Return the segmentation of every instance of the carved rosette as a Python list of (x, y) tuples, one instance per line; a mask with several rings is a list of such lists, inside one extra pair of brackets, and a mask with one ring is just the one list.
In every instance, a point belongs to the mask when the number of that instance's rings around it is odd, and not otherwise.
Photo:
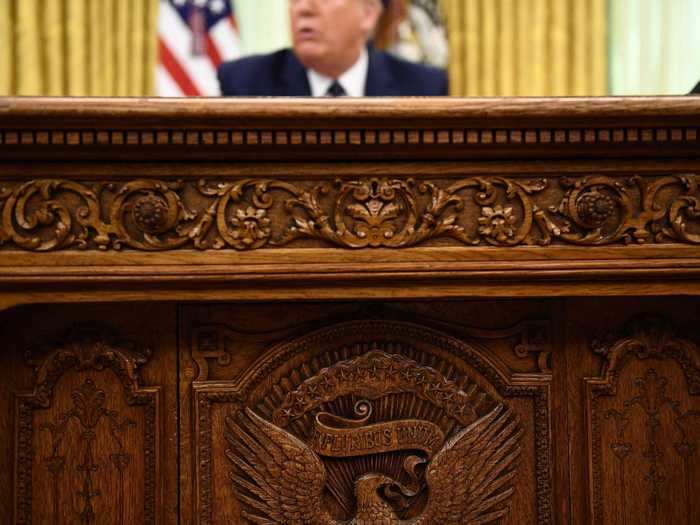
[(539, 178), (535, 180), (501, 177), (474, 177), (451, 181), (378, 178), (345, 179), (322, 183), (261, 179), (243, 179), (231, 181), (197, 182), (146, 180), (89, 184), (69, 180), (47, 179), (0, 187), (0, 246), (35, 251), (66, 249), (102, 249), (169, 250), (181, 248), (247, 250), (287, 245), (303, 239), (314, 239), (345, 248), (387, 247), (400, 248), (420, 245), (439, 239), (467, 246), (484, 245), (501, 246), (566, 244), (595, 245), (642, 243), (700, 243), (700, 205), (697, 174), (624, 178), (605, 176)]
[(135, 199), (127, 208), (131, 208), (132, 214), (132, 218), (138, 230), (144, 233), (155, 235), (167, 231), (169, 222), (172, 222), (172, 218), (168, 217), (171, 209), (169, 203), (163, 198), (154, 194), (153, 192), (149, 192)]
[[(689, 489), (697, 480), (695, 476), (699, 462), (696, 453), (700, 436), (700, 405), (697, 398), (700, 393), (700, 353), (694, 343), (678, 336), (670, 323), (656, 316), (641, 316), (629, 322), (622, 334), (593, 342), (593, 351), (604, 358), (601, 376), (586, 380), (587, 418), (590, 427), (589, 460), (592, 479), (591, 508), (594, 523), (601, 524), (622, 519), (623, 514), (650, 515), (652, 519), (673, 516), (695, 516), (693, 495)], [(627, 493), (631, 483), (639, 483), (645, 492)]]
[(597, 245), (621, 242), (642, 244), (656, 242), (675, 242), (696, 243), (700, 241), (696, 221), (698, 217), (698, 177), (694, 175), (683, 175), (647, 179), (640, 177), (617, 179), (602, 176), (577, 179), (562, 178), (561, 183), (567, 190), (557, 212), (573, 221), (574, 227), (562, 234), (561, 239), (567, 242), (584, 245)]
[[(71, 516), (76, 522), (92, 523), (100, 519), (97, 508), (107, 509), (101, 499), (108, 495), (115, 523), (128, 523), (129, 488), (139, 481), (127, 477), (133, 475), (134, 462), (142, 462), (143, 479), (138, 486), (144, 508), (137, 513), (149, 524), (157, 523), (158, 466), (159, 454), (157, 449), (159, 388), (140, 388), (138, 368), (148, 360), (150, 354), (119, 338), (108, 330), (94, 326), (78, 326), (56, 343), (28, 354), (29, 362), (35, 369), (35, 385), (32, 393), (16, 395), (16, 426), (18, 430), (16, 448), (17, 493), (16, 500), (16, 523), (31, 524), (36, 515), (49, 516), (57, 524), (61, 516)], [(38, 493), (33, 484), (44, 477), (36, 474), (36, 469), (44, 469), (49, 475), (49, 490)], [(114, 384), (118, 384), (122, 399), (117, 399), (106, 392), (114, 392)], [(139, 414), (138, 422), (124, 413)], [(140, 443), (142, 448), (134, 450), (135, 443)]]
[[(211, 432), (224, 423), (230, 472), (226, 474), (242, 507), (244, 522), (256, 523), (263, 515), (273, 522), (294, 521), (291, 514), (287, 516), (273, 500), (279, 492), (295, 499), (308, 488), (319, 501), (317, 520), (323, 514), (338, 522), (354, 518), (364, 524), (363, 505), (375, 497), (374, 489), (364, 493), (364, 486), (381, 477), (377, 503), (394, 520), (431, 516), (447, 524), (458, 523), (460, 511), (472, 516), (505, 516), (509, 511), (508, 496), (494, 497), (500, 489), (507, 490), (508, 481), (530, 487), (536, 502), (538, 524), (551, 523), (550, 419), (547, 381), (539, 379), (533, 383), (504, 379), (508, 376), (475, 349), (445, 335), (418, 326), (400, 322), (358, 321), (327, 328), (270, 350), (236, 384), (226, 388), (205, 382), (195, 386), (198, 437), (199, 523), (210, 523), (217, 519), (213, 493), (221, 494), (221, 488), (212, 488), (213, 479), (222, 479), (221, 464), (211, 455), (221, 437)], [(453, 513), (440, 518), (439, 493), (446, 497), (450, 488), (427, 490), (437, 478), (425, 478), (432, 463), (437, 470), (446, 447), (462, 442), (467, 433), (485, 429), (496, 420), (503, 430), (489, 442), (494, 451), (462, 451), (459, 457), (497, 456), (505, 460), (492, 462), (494, 491), (483, 486), (484, 494), (494, 495), (475, 508), (477, 498), (458, 504), (451, 502)], [(305, 484), (294, 483), (269, 492), (269, 488), (297, 475), (291, 471), (265, 482), (269, 473), (285, 465), (271, 466), (278, 456), (263, 454), (255, 443), (261, 439), (271, 451), (276, 445), (301, 457), (324, 483), (320, 489), (310, 477)], [(532, 465), (533, 480), (522, 479), (515, 458), (521, 456), (520, 450), (534, 450), (534, 457), (519, 460)], [(533, 412), (521, 415), (508, 408), (510, 397), (531, 399)], [(460, 465), (456, 462), (450, 475), (458, 475)]]
[(239, 249), (256, 248), (264, 245), (268, 241), (270, 234), (270, 220), (265, 209), (260, 209), (250, 206), (244, 210), (243, 208), (236, 209), (235, 216), (230, 219), (231, 226), (230, 239), (233, 246)]

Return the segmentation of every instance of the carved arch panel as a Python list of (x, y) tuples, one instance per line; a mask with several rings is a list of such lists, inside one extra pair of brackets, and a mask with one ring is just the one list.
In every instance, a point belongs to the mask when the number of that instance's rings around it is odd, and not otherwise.
[(150, 352), (136, 347), (101, 329), (93, 327), (78, 327), (61, 342), (29, 355), (30, 363), (35, 367), (34, 392), (16, 395), (15, 522), (19, 524), (112, 523), (123, 525), (134, 523), (159, 524), (160, 463), (159, 434), (159, 387), (141, 387), (138, 370), (150, 357)]
[[(197, 519), (199, 523), (255, 523), (265, 518), (273, 523), (337, 523), (354, 518), (359, 525), (368, 508), (381, 508), (389, 520), (416, 519), (418, 523), (462, 523), (467, 519), (488, 519), (494, 523), (552, 523), (550, 375), (513, 374), (484, 348), (415, 324), (396, 321), (352, 321), (328, 327), (271, 348), (235, 381), (194, 383), (196, 438)], [(288, 451), (299, 463), (317, 469), (302, 475), (284, 470), (289, 464), (268, 451)], [(445, 460), (452, 447), (465, 447), (468, 440), (474, 443)], [(471, 485), (476, 471), (485, 473), (481, 485)], [(292, 506), (273, 501), (279, 494), (296, 503)], [(367, 489), (376, 480), (379, 486)]]
[(586, 403), (589, 439), (590, 511), (594, 525), (625, 524), (633, 516), (646, 516), (650, 523), (694, 524), (700, 520), (700, 507), (693, 496), (700, 484), (700, 352), (694, 343), (676, 335), (671, 324), (658, 317), (641, 316), (632, 320), (619, 336), (606, 343), (595, 343), (594, 350), (605, 358), (601, 376), (585, 380)]

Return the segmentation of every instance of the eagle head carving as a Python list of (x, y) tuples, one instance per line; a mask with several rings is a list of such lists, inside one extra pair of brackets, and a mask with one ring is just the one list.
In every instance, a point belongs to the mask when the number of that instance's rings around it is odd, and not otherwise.
[(501, 403), (492, 410), (450, 437), (428, 464), (425, 477), (428, 491), (428, 501), (419, 517), (408, 520), (400, 519), (382, 493), (383, 487), (399, 484), (385, 474), (370, 472), (355, 479), (356, 515), (349, 523), (335, 520), (323, 506), (323, 493), (326, 480), (326, 469), (318, 454), (294, 435), (264, 419), (248, 408), (227, 419), (226, 439), (230, 446), (226, 453), (234, 468), (230, 475), (243, 509), (242, 516), (254, 525), (461, 525), (488, 523), (503, 517), (508, 512), (507, 501), (512, 494), (517, 461), (520, 455), (522, 431), (517, 417)]

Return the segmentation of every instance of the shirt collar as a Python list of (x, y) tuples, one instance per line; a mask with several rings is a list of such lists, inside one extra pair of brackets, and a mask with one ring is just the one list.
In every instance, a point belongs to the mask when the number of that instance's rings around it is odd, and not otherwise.
[[(365, 95), (365, 89), (369, 63), (367, 50), (363, 47), (359, 59), (349, 69), (339, 76), (337, 80), (349, 97), (361, 97)], [(335, 79), (323, 75), (311, 69), (307, 69), (307, 74), (312, 96), (325, 96), (329, 88)]]

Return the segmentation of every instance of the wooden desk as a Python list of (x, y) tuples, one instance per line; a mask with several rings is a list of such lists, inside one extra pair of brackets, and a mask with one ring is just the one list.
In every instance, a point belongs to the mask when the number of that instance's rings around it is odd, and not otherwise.
[(3, 523), (281, 523), (324, 524), (385, 513), (388, 524), (423, 516), (415, 525), (479, 523), (556, 524), (699, 523), (700, 505), (693, 495), (700, 487), (700, 363), (698, 317), (700, 286), (700, 100), (689, 98), (587, 99), (182, 100), (22, 99), (0, 99), (0, 451), (0, 515)]

